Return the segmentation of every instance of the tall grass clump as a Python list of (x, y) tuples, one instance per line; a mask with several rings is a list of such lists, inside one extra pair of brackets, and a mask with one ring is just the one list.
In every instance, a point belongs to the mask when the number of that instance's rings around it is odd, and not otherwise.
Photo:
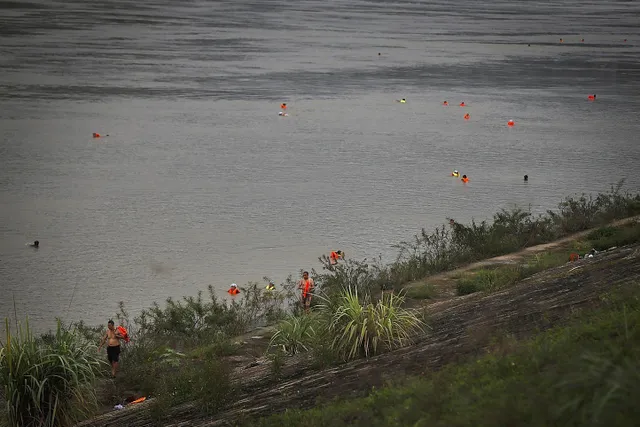
[(375, 303), (371, 301), (370, 296), (365, 296), (361, 302), (357, 290), (346, 288), (334, 301), (326, 300), (320, 307), (320, 314), (330, 338), (331, 346), (334, 352), (345, 360), (353, 359), (361, 356), (370, 357), (384, 350), (388, 350), (407, 345), (417, 333), (423, 330), (424, 324), (416, 311), (402, 308), (404, 297), (392, 294), (385, 294)]
[(310, 350), (316, 336), (316, 330), (318, 327), (318, 318), (314, 315), (304, 315), (300, 316), (290, 316), (283, 320), (277, 325), (277, 329), (270, 341), (270, 347), (281, 349), (285, 354), (293, 355), (302, 351), (306, 351)]
[(33, 336), (27, 320), (25, 326), (18, 325), (15, 334), (10, 331), (9, 320), (5, 320), (6, 340), (0, 351), (0, 377), (3, 387), (3, 396), (6, 401), (6, 416), (11, 426), (20, 427), (64, 427), (73, 425), (93, 413), (97, 404), (94, 389), (94, 383), (105, 363), (99, 359), (94, 346), (88, 343), (72, 330), (64, 329), (59, 322), (56, 331), (45, 342)]

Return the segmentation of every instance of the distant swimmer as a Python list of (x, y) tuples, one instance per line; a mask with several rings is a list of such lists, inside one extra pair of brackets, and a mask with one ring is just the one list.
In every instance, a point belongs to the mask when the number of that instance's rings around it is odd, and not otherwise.
[(282, 103), (280, 107), (282, 110), (286, 110), (287, 109), (287, 105), (286, 103)]
[(236, 295), (240, 293), (240, 292), (238, 288), (237, 284), (233, 283), (230, 286), (229, 290), (227, 292), (231, 295)]
[(528, 181), (528, 175), (524, 175), (524, 181)]
[(443, 106), (448, 106), (449, 105), (448, 101), (444, 101), (443, 104)]
[(40, 241), (36, 240), (32, 243), (30, 243), (27, 245), (31, 247), (38, 248), (39, 246), (39, 242)]
[(459, 104), (461, 108), (462, 107), (465, 107), (466, 105), (464, 101)]
[(266, 287), (264, 288), (268, 291), (274, 291), (275, 289), (275, 285), (274, 283), (270, 281)]
[(460, 175), (460, 174), (458, 170), (454, 170), (451, 174), (452, 177), (459, 177)]
[(330, 254), (330, 261), (331, 265), (336, 265), (339, 259), (343, 259), (344, 261), (344, 253), (340, 250), (336, 251), (332, 251)]
[(381, 56), (381, 54), (382, 53), (378, 52), (378, 56)]
[(282, 112), (282, 111), (278, 113), (278, 115), (284, 117), (288, 117), (288, 113)]
[(468, 179), (467, 175), (463, 175), (463, 176), (461, 180), (464, 183), (468, 183), (469, 181), (469, 177)]
[(406, 103), (406, 99), (404, 98), (403, 98), (399, 100), (396, 100), (396, 102), (402, 103)]
[(470, 115), (471, 114), (467, 113), (464, 115), (464, 119), (466, 120), (469, 120), (470, 119)]
[(591, 94), (593, 95), (588, 95), (588, 99), (591, 100), (596, 100), (596, 94)]

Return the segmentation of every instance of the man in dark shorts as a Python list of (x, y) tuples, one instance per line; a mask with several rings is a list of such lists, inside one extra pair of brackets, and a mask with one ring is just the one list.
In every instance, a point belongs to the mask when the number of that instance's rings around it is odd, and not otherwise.
[(301, 291), (301, 302), (306, 313), (309, 311), (313, 289), (315, 285), (313, 279), (309, 278), (309, 274), (306, 270), (303, 274), (303, 278), (298, 283), (298, 287)]
[(120, 340), (124, 338), (122, 336), (116, 329), (113, 320), (108, 320), (108, 328), (105, 335), (102, 340), (98, 348), (99, 352), (105, 343), (107, 343), (107, 357), (112, 369), (112, 377), (115, 378), (117, 372), (119, 361), (120, 349)]

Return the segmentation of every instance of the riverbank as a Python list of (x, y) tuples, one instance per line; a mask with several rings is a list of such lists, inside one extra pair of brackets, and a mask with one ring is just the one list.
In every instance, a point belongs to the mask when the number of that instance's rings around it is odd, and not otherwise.
[[(498, 406), (508, 403), (509, 390), (528, 381), (537, 367), (523, 363), (533, 355), (546, 355), (537, 368), (545, 370), (557, 355), (570, 354), (578, 359), (588, 346), (582, 346), (585, 336), (588, 342), (600, 342), (600, 338), (607, 337), (598, 348), (618, 348), (626, 319), (634, 338), (640, 308), (636, 303), (640, 294), (640, 245), (635, 244), (602, 253), (592, 259), (586, 259), (541, 272), (504, 291), (488, 294), (484, 292), (454, 298), (429, 307), (431, 331), (413, 345), (371, 358), (358, 360), (326, 369), (314, 369), (313, 361), (303, 354), (286, 360), (276, 378), (268, 361), (236, 369), (234, 373), (238, 381), (233, 400), (216, 416), (205, 416), (198, 405), (188, 404), (169, 409), (163, 414), (161, 425), (175, 425), (186, 422), (195, 426), (232, 425), (297, 425), (304, 420), (312, 425), (327, 423), (388, 425), (393, 414), (401, 414), (401, 419), (410, 419), (412, 413), (420, 419), (439, 414), (438, 405), (455, 405), (475, 395), (462, 392), (463, 385), (471, 386), (475, 380), (481, 389), (491, 391), (487, 396), (496, 397), (498, 402), (485, 408), (492, 421), (502, 420)], [(80, 425), (87, 426), (144, 426), (153, 418), (153, 402), (121, 413), (113, 413)], [(469, 414), (459, 415), (457, 421), (473, 420), (481, 425), (482, 405), (477, 404)], [(407, 382), (405, 386), (380, 389), (364, 400), (344, 400), (368, 394), (372, 389)], [(528, 389), (547, 386), (550, 378), (559, 372), (555, 371)], [(526, 411), (512, 412), (506, 417), (516, 423)], [(292, 412), (261, 421), (257, 418), (287, 410)], [(446, 398), (433, 399), (438, 390), (446, 390)], [(407, 407), (399, 399), (404, 396), (414, 402)], [(419, 400), (419, 393), (427, 388), (432, 391)], [(569, 366), (574, 360), (562, 359), (562, 367)], [(311, 407), (319, 407), (311, 412), (293, 410)], [(328, 404), (338, 397), (344, 403)], [(485, 368), (488, 378), (478, 377)], [(443, 389), (444, 384), (455, 377), (455, 381)], [(535, 402), (547, 401), (548, 393)], [(382, 414), (382, 419), (371, 421)]]
[[(320, 258), (323, 270), (311, 272), (320, 291), (313, 300), (312, 315), (303, 315), (296, 303), (298, 291), (293, 276), (278, 285), (276, 292), (267, 292), (258, 282), (241, 286), (241, 297), (230, 304), (217, 300), (214, 290), (178, 301), (168, 299), (163, 307), (156, 304), (132, 320), (123, 305), (115, 318), (129, 329), (133, 342), (123, 348), (120, 373), (115, 380), (100, 380), (97, 389), (91, 380), (77, 385), (88, 393), (86, 409), (90, 411), (93, 392), (103, 412), (111, 413), (91, 420), (88, 425), (98, 425), (112, 419), (130, 423), (141, 410), (156, 423), (166, 422), (182, 413), (194, 419), (224, 419), (215, 416), (238, 406), (236, 396), (246, 396), (247, 403), (258, 390), (277, 388), (286, 379), (314, 374), (320, 384), (321, 373), (354, 363), (364, 363), (432, 338), (437, 313), (446, 313), (450, 305), (486, 296), (508, 293), (539, 273), (562, 265), (594, 248), (601, 250), (640, 241), (640, 226), (635, 215), (640, 214), (640, 195), (621, 193), (619, 185), (609, 193), (592, 197), (566, 198), (556, 211), (537, 217), (518, 209), (496, 213), (494, 221), (464, 225), (454, 221), (429, 233), (423, 230), (412, 242), (400, 242), (398, 259), (388, 266), (375, 261), (348, 259), (333, 267), (326, 256)], [(60, 328), (78, 351), (78, 356), (97, 367), (104, 366), (102, 356), (92, 351), (103, 330), (80, 324)], [(58, 351), (56, 334), (35, 338), (27, 334), (18, 342), (18, 347), (3, 354), (28, 350), (32, 356)], [(351, 342), (352, 334), (337, 323), (347, 312), (364, 332), (367, 340)], [(148, 397), (148, 402), (123, 412), (113, 411), (114, 405), (139, 397)], [(358, 390), (365, 391), (382, 383), (364, 378)], [(21, 381), (14, 381), (15, 390), (7, 398), (15, 399), (21, 396)], [(69, 416), (78, 421), (84, 413), (74, 415), (75, 406), (68, 400)], [(99, 377), (107, 372), (106, 366), (91, 374)], [(18, 359), (13, 356), (2, 360), (4, 365)], [(605, 252), (599, 252), (594, 259), (602, 259)], [(33, 380), (47, 382), (44, 375)], [(442, 363), (456, 361), (453, 355)], [(282, 410), (273, 405), (271, 412)], [(295, 394), (295, 380), (290, 391)]]

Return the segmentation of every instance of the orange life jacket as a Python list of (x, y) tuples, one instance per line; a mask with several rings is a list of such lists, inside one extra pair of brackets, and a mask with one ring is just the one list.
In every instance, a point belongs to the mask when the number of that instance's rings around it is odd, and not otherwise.
[(470, 180), (468, 178), (462, 178), (462, 182), (466, 183)]
[(302, 281), (304, 285), (302, 294), (303, 298), (307, 296), (310, 292), (311, 286), (311, 279), (307, 279), (307, 280), (302, 279)]
[(117, 329), (118, 332), (122, 337), (126, 343), (130, 342), (130, 336), (129, 338), (127, 329), (122, 326), (118, 326)]
[(228, 291), (228, 293), (232, 295), (235, 295), (241, 292), (238, 289), (234, 287), (235, 288), (230, 288)]

